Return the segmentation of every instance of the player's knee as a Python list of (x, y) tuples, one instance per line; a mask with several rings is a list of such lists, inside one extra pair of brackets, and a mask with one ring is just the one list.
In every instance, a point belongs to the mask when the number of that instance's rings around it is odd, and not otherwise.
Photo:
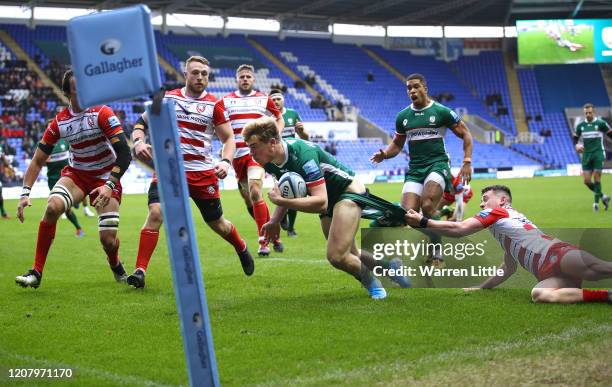
[(436, 209), (433, 201), (429, 198), (423, 198), (421, 207), (423, 212), (426, 216), (431, 216), (435, 213)]
[(261, 191), (261, 187), (260, 189), (259, 185), (254, 184), (256, 185), (252, 185), (249, 194), (249, 196), (252, 203), (256, 203), (260, 201), (262, 198)]
[(326, 256), (329, 263), (333, 266), (337, 268), (341, 268), (342, 267), (345, 260), (347, 254), (340, 251), (332, 248), (327, 250), (327, 256)]
[(163, 222), (163, 218), (161, 210), (161, 206), (157, 205), (158, 206), (150, 206), (147, 221), (147, 228), (160, 228)]
[(56, 197), (49, 197), (47, 205), (45, 212), (45, 216), (51, 218), (59, 218), (64, 211), (65, 211), (64, 202), (60, 199)]

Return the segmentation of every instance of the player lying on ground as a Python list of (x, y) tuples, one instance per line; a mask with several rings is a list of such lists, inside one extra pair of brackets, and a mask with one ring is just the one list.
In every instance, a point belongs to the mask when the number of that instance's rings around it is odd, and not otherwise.
[(500, 267), (504, 272), (503, 276), (492, 276), (477, 287), (465, 290), (473, 290), (494, 287), (502, 283), (514, 273), (518, 264), (533, 274), (539, 282), (532, 290), (532, 299), (536, 302), (574, 303), (579, 302), (612, 302), (612, 292), (605, 290), (593, 290), (581, 289), (582, 280), (596, 281), (612, 277), (612, 262), (606, 262), (579, 248), (555, 238), (546, 235), (522, 214), (511, 208), (512, 198), (510, 188), (500, 185), (493, 185), (483, 189), (481, 206), (482, 210), (478, 215), (460, 222), (438, 221), (429, 219), (413, 210), (409, 210), (406, 216), (408, 223), (413, 226), (430, 229), (444, 235), (457, 237), (466, 236), (488, 228), (500, 243), (505, 252), (504, 261)]
[[(362, 209), (352, 197), (358, 196), (367, 197), (365, 186), (355, 178), (354, 172), (339, 162), (331, 155), (315, 144), (298, 139), (281, 140), (276, 124), (271, 118), (262, 118), (247, 124), (243, 131), (244, 138), (255, 160), (278, 179), (285, 173), (290, 171), (297, 173), (305, 179), (309, 197), (286, 199), (282, 197), (277, 184), (269, 193), (269, 198), (277, 207), (269, 222), (263, 226), (264, 236), (269, 239), (275, 239), (280, 233), (280, 221), (288, 208), (303, 212), (320, 214), (322, 230), (327, 240), (327, 258), (331, 265), (351, 275), (361, 282), (373, 299), (381, 299), (386, 297), (386, 292), (382, 285), (372, 272), (372, 268), (381, 264), (369, 255), (360, 253), (356, 246), (355, 236), (359, 228)], [(406, 278), (391, 278), (402, 285), (406, 285)], [(389, 264), (394, 267), (402, 262), (395, 261)]]
[[(297, 111), (285, 107), (284, 103), (285, 103), (282, 91), (277, 89), (274, 89), (270, 91), (269, 95), (277, 108), (282, 114), (284, 122), (284, 128), (281, 136), (283, 139), (298, 138), (305, 140), (309, 140), (309, 134), (304, 130), (304, 125)], [(288, 238), (297, 236), (295, 229), (295, 223), (297, 215), (297, 211), (289, 209), (287, 212), (281, 223), (281, 227), (287, 231)]]
[[(218, 101), (215, 107), (227, 113), (234, 133), (236, 144), (236, 150), (233, 162), (233, 167), (235, 171), (239, 189), (247, 207), (248, 212), (255, 219), (259, 241), (258, 256), (266, 256), (270, 255), (269, 242), (262, 236), (261, 228), (270, 218), (269, 209), (262, 192), (265, 174), (264, 170), (251, 156), (242, 134), (244, 126), (253, 119), (264, 117), (274, 117), (279, 130), (282, 131), (284, 127), (284, 121), (282, 115), (269, 96), (261, 92), (254, 90), (255, 72), (253, 66), (244, 64), (238, 67), (236, 74), (237, 90), (225, 96)], [(282, 252), (284, 248), (279, 238), (273, 241), (273, 249), (277, 252)]]
[[(437, 206), (444, 192), (451, 192), (451, 174), (448, 155), (445, 148), (444, 139), (446, 128), (450, 128), (456, 136), (462, 139), (464, 154), (463, 162), (459, 174), (464, 184), (468, 184), (471, 178), (472, 137), (466, 125), (454, 111), (445, 106), (434, 101), (429, 97), (427, 84), (424, 76), (420, 74), (411, 74), (406, 81), (407, 93), (413, 103), (396, 115), (396, 133), (393, 140), (386, 149), (380, 150), (369, 159), (375, 164), (397, 156), (402, 150), (408, 140), (410, 162), (402, 192), (401, 204), (404, 209), (421, 210), (428, 217), (434, 217)], [(441, 249), (435, 249), (427, 260), (436, 267), (444, 267)], [(437, 235), (429, 234), (432, 243), (440, 243)]]
[(469, 202), (473, 195), (473, 191), (469, 185), (463, 185), (461, 176), (452, 176), (452, 192), (444, 192), (442, 197), (437, 207), (436, 215), (439, 217), (445, 217), (450, 221), (463, 221), (464, 215), (465, 205)]
[[(204, 220), (210, 228), (223, 238), (235, 248), (246, 276), (254, 272), (254, 262), (244, 241), (233, 224), (223, 216), (218, 183), (218, 178), (225, 179), (235, 151), (234, 137), (228, 118), (221, 110), (215, 107), (216, 97), (206, 91), (210, 69), (208, 60), (199, 56), (193, 56), (187, 59), (184, 76), (186, 80), (185, 87), (166, 92), (165, 98), (172, 100), (175, 105), (177, 121), (189, 193), (199, 209)], [(163, 221), (156, 176), (151, 183), (148, 193), (148, 216), (141, 231), (135, 272), (127, 278), (128, 284), (138, 288), (145, 287), (145, 274), (159, 237), (159, 231)], [(144, 162), (151, 163), (151, 146), (145, 143), (148, 119), (145, 112), (135, 126), (132, 135), (135, 156)], [(223, 145), (222, 160), (215, 165), (212, 161), (212, 140), (215, 133)]]
[[(599, 211), (599, 200), (601, 199), (605, 209), (608, 210), (610, 202), (610, 197), (602, 193), (601, 180), (601, 176), (604, 163), (606, 159), (606, 154), (604, 144), (604, 134), (612, 139), (612, 130), (606, 121), (600, 118), (595, 117), (595, 112), (592, 104), (586, 103), (583, 108), (585, 120), (577, 124), (573, 139), (577, 152), (582, 154), (581, 158), (584, 183), (594, 194), (593, 211)], [(578, 144), (581, 137), (583, 140), (583, 144)]]
[(119, 209), (122, 190), (120, 179), (131, 163), (130, 149), (118, 119), (110, 108), (104, 105), (87, 108), (82, 108), (78, 105), (76, 84), (73, 73), (70, 69), (64, 75), (62, 82), (62, 90), (70, 100), (70, 106), (60, 112), (46, 129), (25, 175), (21, 198), (17, 208), (17, 215), (20, 221), (24, 222), (24, 207), (32, 206), (29, 197), (31, 188), (52, 151), (55, 144), (62, 138), (69, 143), (72, 154), (73, 165), (65, 167), (61, 173), (61, 177), (51, 191), (43, 218), (39, 225), (34, 264), (33, 268), (23, 275), (16, 277), (16, 283), (24, 287), (38, 287), (41, 283), (44, 265), (55, 234), (57, 219), (76, 202), (80, 202), (87, 194), (99, 214), (99, 237), (115, 279), (119, 282), (125, 282), (127, 276), (119, 258), (119, 241), (117, 234), (119, 223)]

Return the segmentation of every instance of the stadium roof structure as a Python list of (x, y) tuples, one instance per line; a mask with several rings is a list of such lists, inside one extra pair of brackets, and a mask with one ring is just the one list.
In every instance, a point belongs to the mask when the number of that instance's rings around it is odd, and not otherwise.
[(298, 23), (310, 23), (314, 26), (318, 23), (339, 23), (381, 25), (468, 25), (499, 26), (511, 25), (518, 19), (612, 18), (612, 1), (608, 0), (381, 0), (377, 1), (367, 0), (249, 0), (245, 1), (233, 0), (158, 0), (146, 1), (114, 0), (54, 0), (0, 1), (0, 5), (16, 5), (26, 7), (48, 7), (102, 9), (111, 9), (145, 2), (153, 11), (161, 13), (203, 14), (227, 17), (243, 17), (272, 18), (289, 24)]

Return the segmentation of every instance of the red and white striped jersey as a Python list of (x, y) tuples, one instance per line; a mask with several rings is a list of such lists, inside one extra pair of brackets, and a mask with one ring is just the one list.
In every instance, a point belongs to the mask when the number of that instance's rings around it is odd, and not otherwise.
[(281, 117), (281, 113), (276, 107), (273, 101), (264, 93), (257, 91), (253, 91), (247, 96), (242, 96), (238, 90), (225, 96), (217, 102), (217, 106), (229, 115), (229, 119), (234, 133), (236, 144), (236, 148), (235, 159), (249, 154), (249, 149), (244, 140), (242, 133), (244, 127), (250, 120), (261, 118), (265, 116), (276, 118)]
[(187, 96), (185, 88), (183, 87), (166, 92), (165, 98), (171, 99), (174, 103), (181, 146), (181, 150), (183, 154), (185, 172), (204, 171), (214, 169), (214, 165), (212, 155), (212, 142), (215, 127), (229, 121), (227, 114), (214, 104), (218, 99), (213, 95), (205, 91), (202, 94), (199, 98), (194, 98)]
[(475, 216), (492, 234), (495, 239), (500, 243), (505, 252), (511, 255), (517, 263), (537, 277), (538, 271), (545, 262), (550, 248), (555, 244), (562, 243), (559, 239), (546, 235), (522, 214), (508, 206), (503, 208), (485, 209)]
[(113, 136), (123, 131), (120, 122), (110, 107), (102, 105), (85, 109), (78, 113), (74, 113), (69, 107), (65, 108), (58, 114), (45, 130), (42, 140), (45, 144), (54, 145), (62, 138), (69, 144), (71, 153), (71, 160), (73, 168), (84, 172), (100, 179), (107, 179), (116, 159), (116, 155), (109, 140)]

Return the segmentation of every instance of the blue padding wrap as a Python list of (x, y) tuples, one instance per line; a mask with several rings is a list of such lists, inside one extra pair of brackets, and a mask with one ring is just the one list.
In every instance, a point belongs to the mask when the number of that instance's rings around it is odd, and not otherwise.
[(205, 292), (194, 229), (187, 185), (186, 181), (175, 113), (175, 106), (171, 100), (163, 99), (163, 91), (159, 91), (154, 99), (154, 103), (146, 105), (147, 110), (151, 140), (161, 202), (174, 286), (179, 314), (191, 386), (219, 386), (219, 379), (215, 357)]
[(72, 18), (68, 23), (67, 29), (68, 47), (70, 52), (72, 67), (76, 77), (79, 104), (85, 108), (118, 100), (152, 94), (161, 87), (161, 81), (154, 36), (149, 9), (144, 4), (130, 7)]

